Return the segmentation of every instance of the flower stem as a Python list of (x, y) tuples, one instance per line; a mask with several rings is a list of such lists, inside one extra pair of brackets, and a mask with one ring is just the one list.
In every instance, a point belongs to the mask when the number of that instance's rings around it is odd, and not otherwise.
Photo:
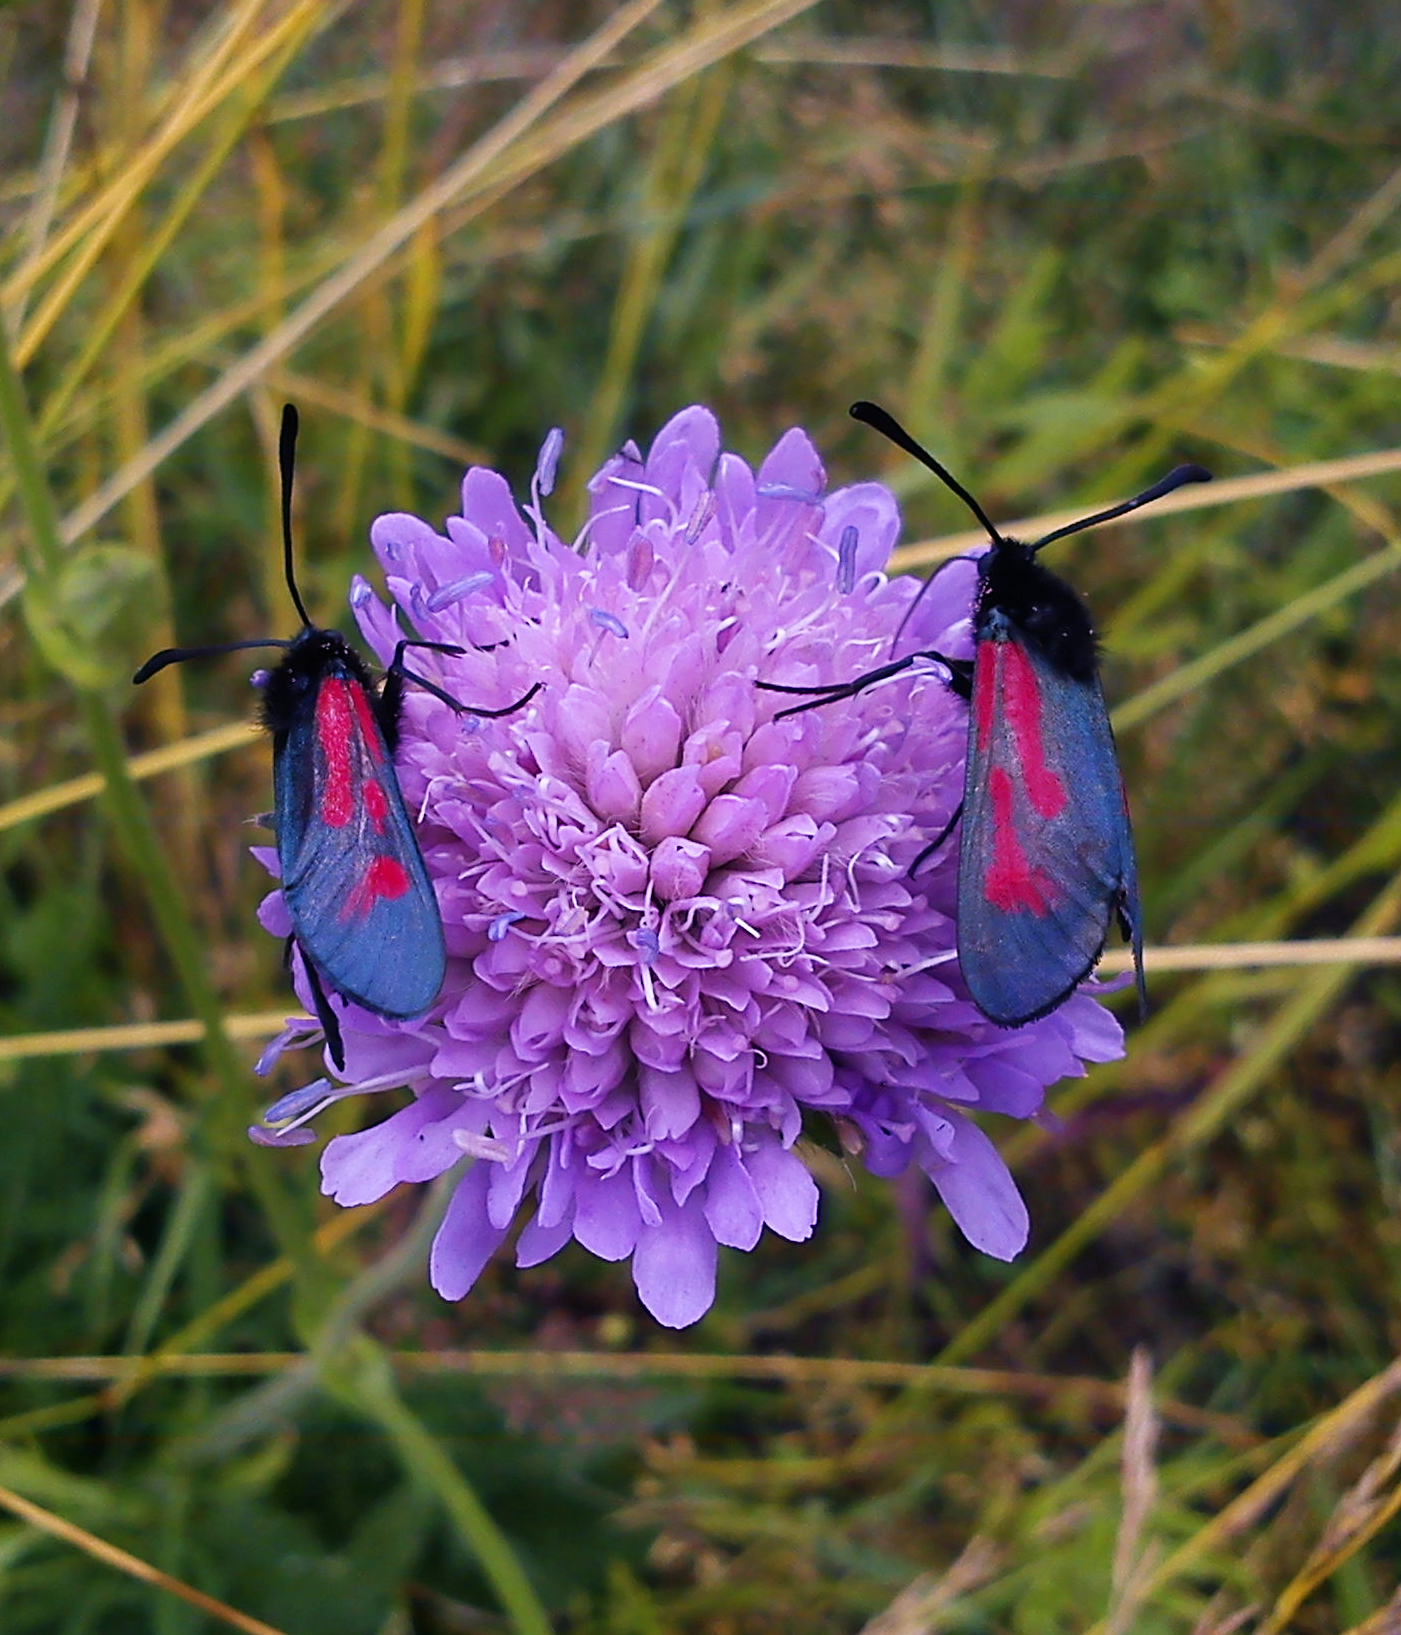
[(463, 1473), (403, 1400), (382, 1349), (362, 1333), (336, 1357), (334, 1369), (323, 1367), (323, 1379), (359, 1411), (374, 1421), (397, 1451), (406, 1471), (439, 1499), (463, 1542), (476, 1558), (517, 1635), (552, 1635), (550, 1619), (507, 1539)]

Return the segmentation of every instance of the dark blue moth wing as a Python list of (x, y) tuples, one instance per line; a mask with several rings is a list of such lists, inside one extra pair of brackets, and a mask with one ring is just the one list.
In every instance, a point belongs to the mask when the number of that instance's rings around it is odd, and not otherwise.
[(384, 735), (365, 686), (349, 662), (327, 660), (275, 742), (274, 769), (275, 820), (283, 891), (298, 943), (332, 989), (382, 1016), (404, 1018), (421, 1014), (435, 1001), (445, 973), (445, 952), (439, 908), (405, 809)]
[(1128, 814), (1108, 717), (1097, 675), (1078, 676), (1052, 664), (1001, 609), (987, 614), (975, 653), (958, 888), (958, 947), (961, 969), (973, 1000), (991, 1020), (1012, 1027), (1050, 1013), (1092, 972), (1116, 916), (1129, 931), (1141, 980), (1141, 920), (1136, 870)]

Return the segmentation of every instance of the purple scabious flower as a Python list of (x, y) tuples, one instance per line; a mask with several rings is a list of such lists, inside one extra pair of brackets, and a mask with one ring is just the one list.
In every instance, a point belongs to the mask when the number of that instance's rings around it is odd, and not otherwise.
[[(870, 482), (826, 493), (824, 468), (805, 433), (789, 430), (755, 472), (721, 447), (716, 418), (693, 406), (662, 428), (645, 459), (630, 442), (589, 482), (589, 517), (572, 545), (555, 536), (543, 513), (562, 439), (549, 435), (523, 512), (495, 471), (471, 469), (444, 534), (409, 514), (383, 515), (370, 530), (394, 606), (357, 578), (349, 598), (365, 638), (384, 662), (402, 634), (466, 648), (461, 658), (420, 652), (416, 664), (457, 699), (494, 707), (544, 682), (529, 706), (501, 721), (457, 715), (422, 689), (407, 689), (397, 768), (446, 926), (449, 973), (433, 1010), (410, 1022), (344, 1009), (345, 1083), (320, 1080), (272, 1107), (258, 1138), (278, 1144), (307, 1140), (306, 1121), (332, 1100), (387, 1088), (413, 1097), (382, 1121), (326, 1145), (322, 1188), (345, 1206), (376, 1200), (400, 1182), (427, 1182), (471, 1154), (432, 1247), (431, 1281), (446, 1299), (462, 1298), (526, 1205), (515, 1260), (535, 1266), (573, 1238), (604, 1260), (629, 1260), (642, 1304), (668, 1327), (694, 1323), (713, 1301), (718, 1245), (752, 1249), (765, 1226), (796, 1243), (813, 1231), (819, 1194), (795, 1146), (806, 1123), (827, 1128), (877, 1176), (923, 1168), (970, 1243), (1005, 1260), (1025, 1245), (1028, 1214), (1002, 1159), (970, 1114), (1036, 1115), (1047, 1085), (1122, 1052), (1119, 1026), (1088, 992), (1015, 1031), (989, 1024), (966, 997), (954, 950), (955, 844), (910, 878), (907, 869), (961, 799), (967, 712), (933, 663), (833, 706), (774, 721), (787, 700), (755, 681), (814, 686), (849, 679), (885, 660), (920, 582), (883, 572), (900, 527), (894, 496)], [(902, 633), (902, 646), (969, 654), (973, 566), (962, 562), (939, 574)], [(269, 930), (286, 925), (276, 893), (263, 908)]]

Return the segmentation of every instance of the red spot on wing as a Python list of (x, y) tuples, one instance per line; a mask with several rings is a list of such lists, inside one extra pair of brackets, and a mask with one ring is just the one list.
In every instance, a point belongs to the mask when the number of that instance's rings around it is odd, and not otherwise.
[(372, 779), (366, 779), (362, 789), (362, 796), (366, 809), (376, 833), (383, 833), (389, 810), (388, 801), (384, 791), (380, 784)]
[(1069, 800), (1062, 780), (1047, 764), (1043, 731), (1043, 706), (1040, 681), (1023, 647), (1015, 641), (991, 639), (993, 648), (992, 664), (978, 664), (975, 675), (975, 726), (979, 747), (986, 748), (999, 704), (1012, 732), (1017, 770), (1035, 814), (1048, 821), (1059, 816)]
[(332, 676), (322, 682), (315, 705), (315, 725), (324, 765), (324, 771), (320, 794), (320, 817), (329, 827), (342, 827), (349, 823), (354, 813), (354, 782), (352, 774), (350, 729), (352, 716), (351, 698), (357, 693), (344, 679)]
[(396, 899), (406, 894), (409, 888), (409, 876), (399, 860), (389, 856), (377, 856), (372, 861), (365, 877), (365, 887), (375, 898)]
[[(315, 722), (324, 768), (320, 794), (320, 817), (329, 827), (342, 828), (355, 816), (357, 789), (355, 769), (361, 754), (376, 766), (383, 761), (381, 734), (363, 686), (344, 677), (330, 676), (323, 681), (317, 696)], [(376, 832), (383, 832), (388, 813), (388, 800), (381, 785), (366, 778), (359, 791)]]
[(1025, 650), (1015, 642), (999, 644), (1005, 655), (1005, 706), (1014, 735), (1027, 793), (1033, 808), (1041, 818), (1052, 819), (1060, 815), (1067, 803), (1066, 791), (1060, 777), (1046, 764), (1042, 720), (1042, 700), (1040, 683)]
[(993, 811), (992, 837), (993, 857), (984, 875), (984, 892), (987, 902), (1002, 912), (1025, 911), (1044, 918), (1059, 894), (1053, 881), (1046, 873), (1029, 862), (1014, 825), (1014, 787), (1010, 775), (1000, 766), (990, 770), (988, 782)]
[(356, 684), (350, 687), (357, 724), (370, 758), (377, 763), (382, 759), (380, 749), (382, 738), (381, 732), (364, 689)]
[(347, 919), (360, 919), (366, 917), (379, 900), (395, 900), (404, 896), (410, 888), (410, 880), (407, 872), (396, 858), (384, 854), (373, 857), (360, 879), (347, 897), (341, 917)]

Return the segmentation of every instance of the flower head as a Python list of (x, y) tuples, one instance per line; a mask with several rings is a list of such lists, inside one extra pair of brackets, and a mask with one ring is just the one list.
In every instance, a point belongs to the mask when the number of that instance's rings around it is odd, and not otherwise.
[[(529, 1198), (516, 1263), (537, 1265), (573, 1238), (606, 1260), (630, 1259), (640, 1299), (664, 1325), (695, 1322), (713, 1301), (718, 1244), (751, 1249), (764, 1228), (801, 1242), (817, 1220), (818, 1190), (794, 1147), (806, 1121), (824, 1121), (881, 1177), (919, 1164), (972, 1244), (1005, 1259), (1027, 1239), (1027, 1213), (1003, 1162), (970, 1113), (1036, 1114), (1047, 1084), (1121, 1052), (1119, 1028), (1093, 997), (1078, 994), (1049, 1017), (1011, 1032), (988, 1023), (965, 996), (954, 952), (955, 847), (945, 846), (912, 880), (909, 864), (948, 821), (960, 798), (967, 713), (933, 663), (853, 698), (775, 721), (786, 700), (755, 681), (814, 687), (853, 678), (885, 660), (919, 582), (883, 573), (900, 525), (894, 497), (870, 482), (826, 493), (824, 468), (805, 433), (788, 431), (755, 472), (721, 447), (715, 417), (695, 406), (668, 422), (645, 458), (629, 443), (591, 479), (589, 516), (573, 544), (560, 541), (543, 516), (561, 440), (548, 438), (523, 513), (496, 472), (473, 468), (444, 535), (408, 514), (383, 515), (370, 530), (394, 606), (357, 579), (350, 600), (366, 639), (385, 662), (403, 633), (466, 649), (461, 657), (423, 653), (417, 664), (455, 698), (492, 708), (544, 682), (526, 709), (499, 721), (458, 715), (422, 689), (407, 689), (397, 771), (444, 917), (449, 973), (432, 1012), (405, 1023), (346, 1008), (344, 1085), (323, 1080), (277, 1105), (263, 1140), (299, 1140), (310, 1112), (346, 1095), (407, 1087), (413, 1098), (381, 1122), (326, 1146), (323, 1189), (345, 1205), (373, 1201), (401, 1181), (427, 1181), (471, 1154), (432, 1248), (431, 1281), (447, 1299), (463, 1297)], [(967, 654), (971, 563), (941, 572), (910, 618), (902, 643)]]

